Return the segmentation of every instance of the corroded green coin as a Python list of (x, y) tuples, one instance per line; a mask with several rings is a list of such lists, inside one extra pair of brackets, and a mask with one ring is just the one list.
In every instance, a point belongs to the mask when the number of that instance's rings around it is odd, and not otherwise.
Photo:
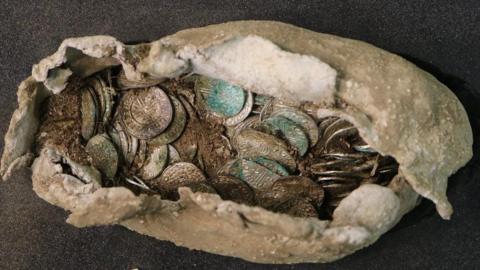
[(126, 132), (135, 137), (141, 139), (150, 139), (158, 135), (166, 129), (172, 121), (173, 113), (172, 105), (169, 98), (164, 91), (157, 87), (152, 87), (148, 88), (132, 90), (128, 91), (122, 99), (120, 106), (120, 116), (121, 122), (124, 127)]
[(244, 178), (242, 170), (242, 159), (236, 159), (228, 162), (225, 165), (221, 170), (219, 173), (220, 174), (226, 174), (235, 177), (239, 179), (243, 179)]
[(260, 191), (264, 191), (268, 189), (272, 186), (275, 181), (281, 177), (280, 175), (276, 174), (267, 168), (258, 164), (258, 163), (249, 160), (243, 159), (241, 163), (242, 175), (244, 177), (240, 178), (247, 183), (253, 188)]
[(169, 96), (173, 104), (174, 110), (173, 118), (168, 128), (159, 135), (151, 139), (149, 142), (150, 145), (163, 145), (168, 144), (174, 141), (179, 138), (183, 131), (185, 127), (187, 118), (185, 109), (182, 104), (177, 98), (173, 96)]
[(115, 175), (117, 171), (118, 165), (118, 154), (115, 147), (106, 134), (101, 134), (93, 137), (89, 140), (84, 150), (88, 153), (92, 160), (92, 165), (102, 172), (108, 179), (112, 179)]
[(261, 95), (257, 94), (254, 99), (254, 104), (260, 106), (264, 106), (269, 101), (273, 98), (272, 97), (265, 95)]
[(142, 168), (141, 167), (138, 173), (137, 173), (140, 178), (144, 180), (151, 180), (161, 174), (168, 162), (168, 145), (163, 145), (161, 146), (149, 146), (147, 157), (145, 164)]
[(201, 93), (205, 96), (206, 105), (208, 109), (224, 117), (231, 117), (239, 113), (243, 107), (245, 102), (246, 97), (245, 92), (241, 87), (233, 85), (225, 81), (221, 80), (211, 79), (203, 77), (197, 80), (197, 87)]
[(234, 126), (240, 123), (246, 119), (251, 112), (253, 107), (253, 95), (249, 90), (247, 100), (244, 106), (241, 111), (237, 114), (233, 116), (226, 119), (225, 118), (224, 124), (227, 126)]
[(94, 98), (91, 93), (86, 87), (81, 90), (81, 133), (82, 137), (86, 140), (90, 139), (93, 135), (95, 131), (97, 115), (97, 111), (98, 109), (94, 101)]
[(318, 127), (314, 120), (307, 114), (297, 109), (289, 107), (283, 107), (275, 110), (270, 116), (280, 116), (290, 120), (294, 122), (301, 127), (303, 131), (307, 134), (310, 144), (310, 146), (314, 146), (318, 142), (319, 136), (319, 132)]
[(273, 160), (263, 157), (254, 157), (249, 159), (269, 169), (273, 172), (279, 175), (284, 176), (288, 176), (289, 174), (289, 172), (279, 163)]
[(216, 190), (223, 200), (230, 200), (239, 203), (249, 205), (254, 205), (256, 200), (255, 199), (255, 194), (251, 187), (245, 182), (233, 176), (225, 175), (220, 175), (208, 181)]
[(283, 165), (286, 166), (289, 171), (294, 171), (296, 167), (296, 161), (288, 151), (287, 145), (280, 139), (274, 136), (262, 132), (247, 128), (239, 132), (234, 138), (233, 143), (240, 157), (247, 158), (261, 156), (277, 161)]
[(292, 121), (286, 118), (279, 116), (274, 116), (264, 120), (259, 128), (263, 131), (265, 131), (273, 135), (279, 135), (287, 140), (289, 144), (295, 148), (298, 152), (300, 156), (304, 155), (308, 149), (308, 139), (306, 135), (299, 126)]

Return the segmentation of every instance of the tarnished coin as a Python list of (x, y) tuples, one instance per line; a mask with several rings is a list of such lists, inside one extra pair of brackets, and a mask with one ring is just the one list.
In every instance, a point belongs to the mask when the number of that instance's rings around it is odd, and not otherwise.
[(320, 137), (322, 137), (325, 131), (325, 130), (329, 125), (338, 120), (338, 118), (336, 117), (330, 116), (332, 117), (327, 117), (320, 119), (320, 122), (318, 126), (319, 134)]
[(243, 181), (235, 177), (227, 175), (219, 175), (214, 178), (209, 180), (209, 182), (215, 189), (223, 200), (230, 200), (239, 203), (249, 205), (254, 205), (256, 201), (255, 198), (255, 193), (249, 185)]
[(177, 191), (179, 187), (186, 186), (199, 182), (205, 183), (206, 179), (202, 171), (192, 163), (184, 162), (179, 162), (165, 168), (163, 172), (159, 177), (155, 178), (152, 182), (154, 187), (159, 190), (161, 194), (167, 198), (174, 198), (178, 197)]
[(81, 90), (81, 133), (82, 137), (86, 140), (90, 139), (93, 135), (95, 131), (97, 115), (97, 111), (98, 109), (94, 101), (94, 98), (91, 93), (86, 87)]
[(130, 154), (129, 156), (129, 152), (130, 136), (126, 133), (124, 132), (122, 128), (119, 128), (119, 124), (115, 126), (117, 132), (120, 143), (120, 147), (122, 154), (123, 159), (128, 167), (132, 164), (130, 163), (134, 160), (129, 160)]
[(300, 197), (288, 201), (280, 205), (276, 208), (273, 210), (276, 212), (284, 213), (290, 215), (290, 216), (306, 218), (311, 217), (317, 218), (319, 217), (318, 213), (316, 209), (312, 204), (309, 199)]
[(353, 147), (356, 151), (366, 153), (372, 154), (377, 153), (377, 151), (367, 144), (362, 144), (360, 145), (353, 145)]
[(137, 174), (141, 179), (146, 180), (151, 180), (161, 174), (168, 162), (168, 145), (154, 146), (149, 145), (148, 147), (147, 158), (143, 167), (141, 167)]
[(147, 154), (148, 149), (147, 142), (144, 140), (138, 140), (138, 149), (134, 158), (133, 163), (134, 168), (137, 169), (142, 168), (145, 164), (147, 157), (148, 152)]
[(351, 124), (347, 121), (341, 118), (337, 118), (328, 125), (324, 127), (326, 128), (323, 131), (323, 135), (326, 137), (330, 136), (334, 133), (340, 129), (352, 127), (352, 124)]
[(244, 129), (233, 139), (234, 145), (239, 155), (245, 158), (261, 156), (277, 161), (286, 166), (292, 173), (296, 167), (296, 160), (289, 154), (287, 145), (280, 139), (274, 136), (258, 131), (251, 129)]
[(122, 69), (118, 75), (117, 80), (118, 87), (122, 90), (125, 90), (135, 88), (144, 88), (157, 85), (158, 84), (162, 82), (162, 79), (153, 78), (144, 76), (142, 79), (138, 80), (131, 80), (127, 79), (127, 78), (123, 69)]
[(193, 109), (189, 103), (184, 98), (180, 97), (180, 100), (188, 113), (188, 118), (186, 126), (183, 132), (179, 138), (174, 142), (172, 144), (178, 152), (182, 160), (185, 161), (192, 162), (197, 154), (198, 148), (199, 135), (202, 131), (199, 121)]
[(267, 168), (273, 172), (279, 175), (284, 176), (288, 176), (289, 174), (289, 172), (279, 163), (273, 160), (268, 159), (264, 157), (255, 157), (249, 159)]
[(288, 141), (289, 145), (293, 146), (297, 151), (300, 156), (304, 155), (308, 149), (308, 139), (306, 135), (299, 126), (292, 121), (286, 118), (279, 116), (273, 116), (275, 117), (270, 117), (264, 120), (259, 128), (263, 131), (267, 132), (273, 135), (278, 135), (284, 138)]
[(231, 117), (238, 114), (244, 106), (246, 96), (244, 90), (238, 86), (233, 85), (225, 81), (221, 80), (211, 79), (203, 77), (196, 81), (196, 86), (205, 98), (207, 108), (223, 117)]
[(240, 123), (232, 127), (233, 126), (227, 126), (227, 135), (234, 140), (238, 133), (244, 129), (251, 128), (251, 129), (255, 129), (260, 123), (260, 117), (257, 115), (253, 116), (250, 116)]
[(313, 181), (309, 178), (301, 176), (288, 176), (286, 177), (282, 177), (275, 181), (272, 185), (268, 190), (262, 194), (262, 203), (268, 207), (276, 207), (290, 200), (301, 197), (308, 198), (313, 205), (317, 208), (320, 208), (323, 202), (324, 198), (324, 192), (323, 187)]
[(281, 177), (280, 175), (276, 174), (267, 168), (249, 160), (243, 159), (241, 162), (242, 177), (241, 179), (247, 183), (253, 188), (259, 191), (265, 191), (271, 187), (275, 181)]
[(190, 188), (193, 193), (198, 193), (196, 192), (205, 193), (217, 194), (216, 190), (211, 186), (204, 182), (193, 182), (195, 183), (190, 183), (184, 186)]
[(272, 99), (272, 97), (266, 95), (262, 95), (256, 94), (254, 100), (254, 104), (258, 106), (261, 106), (265, 105), (268, 101)]
[(116, 148), (121, 150), (121, 146), (120, 137), (118, 132), (116, 128), (112, 125), (113, 126), (110, 126), (107, 132), (107, 133), (112, 141), (116, 147)]
[(180, 162), (182, 161), (179, 153), (174, 146), (170, 145), (168, 145), (168, 165), (171, 165), (175, 163)]
[(314, 146), (318, 142), (319, 136), (319, 132), (318, 127), (314, 120), (307, 114), (297, 109), (289, 107), (282, 107), (284, 108), (279, 108), (274, 111), (270, 116), (280, 116), (288, 119), (294, 122), (301, 127), (303, 131), (307, 134), (310, 144), (310, 146)]
[(331, 181), (327, 181), (319, 182), (319, 183), (323, 188), (327, 197), (330, 199), (328, 200), (335, 199), (339, 195), (344, 194), (348, 194), (355, 189), (358, 188), (359, 184), (357, 180), (351, 179), (344, 179), (337, 181), (336, 181), (332, 179)]
[(101, 134), (93, 137), (89, 140), (84, 150), (88, 153), (92, 160), (92, 165), (102, 172), (106, 178), (111, 179), (115, 176), (118, 166), (118, 154), (115, 147), (106, 134)]
[(132, 165), (135, 158), (137, 154), (138, 150), (139, 143), (139, 139), (128, 134), (126, 134), (128, 142), (128, 149), (126, 157), (128, 164)]
[(242, 110), (237, 114), (225, 120), (224, 123), (227, 126), (233, 126), (238, 124), (247, 118), (250, 113), (251, 113), (253, 105), (253, 95), (249, 90), (247, 100)]
[(186, 124), (187, 118), (186, 112), (181, 102), (174, 96), (170, 96), (170, 100), (172, 101), (174, 107), (174, 111), (173, 118), (170, 124), (166, 130), (159, 135), (151, 139), (149, 142), (150, 145), (163, 145), (168, 144), (174, 141), (179, 138), (182, 133), (184, 129)]
[(121, 120), (126, 132), (135, 137), (141, 139), (150, 139), (158, 135), (166, 129), (172, 121), (173, 113), (172, 105), (168, 97), (163, 90), (157, 87), (132, 90), (128, 91), (122, 99), (120, 106), (120, 112)]
[(113, 109), (113, 101), (115, 94), (115, 90), (112, 88), (107, 86), (106, 82), (99, 76), (92, 76), (86, 83), (86, 87), (91, 87), (94, 91), (99, 101), (100, 115), (97, 120), (104, 126), (109, 122)]

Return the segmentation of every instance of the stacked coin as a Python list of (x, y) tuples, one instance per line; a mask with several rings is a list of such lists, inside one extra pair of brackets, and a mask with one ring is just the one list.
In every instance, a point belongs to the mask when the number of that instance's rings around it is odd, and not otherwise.
[(320, 120), (319, 128), (321, 149), (317, 154), (314, 161), (308, 168), (309, 172), (315, 176), (318, 183), (323, 187), (328, 198), (328, 202), (325, 209), (330, 213), (337, 207), (341, 200), (347, 196), (355, 189), (364, 183), (372, 183), (385, 185), (397, 174), (398, 166), (393, 158), (382, 156), (369, 146), (359, 137), (357, 129), (350, 123), (343, 119), (336, 117), (328, 117)]
[(188, 187), (195, 192), (217, 193), (224, 199), (250, 205), (257, 205), (273, 211), (301, 217), (317, 217), (325, 211), (331, 214), (333, 210), (346, 195), (363, 183), (387, 184), (396, 173), (397, 167), (395, 160), (380, 155), (361, 140), (355, 127), (344, 119), (333, 117), (318, 119), (307, 110), (269, 96), (258, 95), (226, 81), (196, 75), (186, 79), (193, 83), (189, 86), (179, 81), (162, 81), (155, 79), (132, 81), (127, 79), (124, 72), (120, 71), (115, 82), (120, 90), (118, 96), (113, 86), (97, 75), (90, 78), (81, 90), (82, 136), (86, 141), (86, 150), (92, 158), (92, 162), (113, 185), (126, 185), (135, 191), (157, 193), (165, 199), (178, 200), (178, 187)]
[(114, 104), (114, 98), (116, 94), (115, 90), (112, 86), (107, 86), (106, 82), (99, 76), (94, 76), (89, 78), (81, 89), (81, 133), (84, 140), (88, 140), (95, 134), (104, 132), (104, 128), (109, 122), (112, 112)]

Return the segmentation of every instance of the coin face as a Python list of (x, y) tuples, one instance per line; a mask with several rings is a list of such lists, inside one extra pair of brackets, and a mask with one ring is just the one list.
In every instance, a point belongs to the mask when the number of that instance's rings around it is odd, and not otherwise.
[(225, 120), (224, 123), (227, 126), (234, 126), (240, 123), (247, 118), (250, 113), (251, 113), (253, 106), (253, 95), (249, 90), (247, 100), (244, 106), (241, 111), (237, 114)]
[(155, 188), (159, 190), (161, 195), (167, 198), (176, 199), (178, 198), (177, 190), (179, 187), (186, 186), (199, 182), (206, 182), (206, 179), (202, 171), (192, 163), (184, 162), (179, 162), (165, 168), (162, 174), (158, 177), (153, 180)]
[(286, 166), (290, 171), (294, 171), (296, 167), (296, 162), (293, 156), (288, 151), (287, 145), (280, 139), (274, 136), (262, 132), (247, 128), (240, 131), (233, 141), (236, 148), (240, 156), (244, 158), (262, 156), (274, 160)]
[(186, 112), (181, 102), (174, 96), (169, 96), (172, 102), (174, 107), (173, 119), (167, 129), (159, 135), (150, 140), (149, 144), (154, 145), (163, 145), (168, 144), (174, 141), (179, 138), (183, 131), (186, 125), (186, 121), (187, 117)]
[(165, 167), (168, 161), (168, 145), (156, 146), (150, 146), (149, 144), (148, 151), (148, 156), (143, 167), (139, 169), (138, 175), (144, 180), (150, 180), (158, 176), (162, 171)]
[(195, 83), (196, 92), (199, 94), (202, 99), (205, 99), (205, 104), (208, 110), (221, 117), (231, 117), (238, 114), (244, 106), (246, 95), (245, 91), (238, 86), (233, 85), (225, 81), (203, 77), (199, 77)]
[(118, 154), (115, 147), (106, 134), (101, 134), (93, 137), (89, 140), (84, 150), (89, 154), (92, 159), (92, 165), (102, 172), (108, 179), (112, 179), (115, 175), (117, 171), (118, 165)]
[(296, 149), (300, 156), (304, 155), (308, 149), (309, 144), (307, 136), (298, 125), (294, 122), (288, 119), (281, 116), (274, 116), (267, 119), (262, 123), (260, 129), (264, 130), (273, 135), (279, 135), (285, 139), (288, 143)]
[(265, 191), (271, 187), (275, 181), (282, 176), (276, 174), (267, 168), (259, 164), (249, 160), (243, 159), (241, 162), (242, 175), (242, 179), (255, 189), (259, 191)]
[(249, 159), (269, 169), (273, 172), (279, 175), (284, 176), (288, 176), (289, 174), (289, 172), (279, 163), (273, 160), (263, 157), (255, 157)]
[(223, 200), (230, 200), (239, 203), (249, 205), (255, 205), (255, 196), (254, 192), (250, 186), (243, 181), (233, 176), (225, 175), (220, 175), (208, 181), (215, 189)]
[(299, 197), (308, 198), (313, 205), (319, 208), (322, 205), (324, 197), (324, 191), (322, 187), (310, 179), (306, 177), (300, 176), (288, 176), (280, 178), (273, 183), (271, 187), (262, 195), (262, 203), (267, 207), (276, 207), (286, 202)]
[(306, 198), (303, 198), (299, 197), (301, 198), (296, 198), (288, 201), (282, 204), (275, 209), (273, 209), (274, 211), (287, 214), (291, 216), (304, 218), (311, 217), (318, 218), (318, 213), (317, 211), (310, 201)]
[(310, 146), (314, 146), (318, 142), (319, 136), (319, 132), (318, 127), (314, 120), (307, 114), (297, 109), (289, 107), (285, 107), (275, 110), (272, 114), (272, 116), (280, 116), (288, 119), (294, 122), (301, 127), (304, 132), (308, 135), (309, 143), (310, 141)]
[(120, 109), (121, 120), (126, 132), (135, 137), (141, 139), (150, 139), (158, 135), (166, 129), (172, 121), (173, 113), (172, 105), (169, 98), (164, 91), (157, 87), (151, 87), (142, 89), (128, 91), (122, 99)]

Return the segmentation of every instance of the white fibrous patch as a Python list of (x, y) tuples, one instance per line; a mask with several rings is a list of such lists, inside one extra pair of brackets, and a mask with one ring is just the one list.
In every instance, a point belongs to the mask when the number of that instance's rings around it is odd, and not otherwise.
[(312, 56), (293, 53), (283, 50), (269, 40), (256, 36), (248, 36), (228, 40), (221, 44), (212, 46), (204, 50), (192, 52), (192, 48), (186, 48), (178, 54), (181, 58), (191, 60), (194, 72), (203, 75), (228, 81), (258, 93), (301, 101), (323, 102), (328, 103), (333, 102), (333, 94), (335, 90), (337, 72), (327, 64)]

